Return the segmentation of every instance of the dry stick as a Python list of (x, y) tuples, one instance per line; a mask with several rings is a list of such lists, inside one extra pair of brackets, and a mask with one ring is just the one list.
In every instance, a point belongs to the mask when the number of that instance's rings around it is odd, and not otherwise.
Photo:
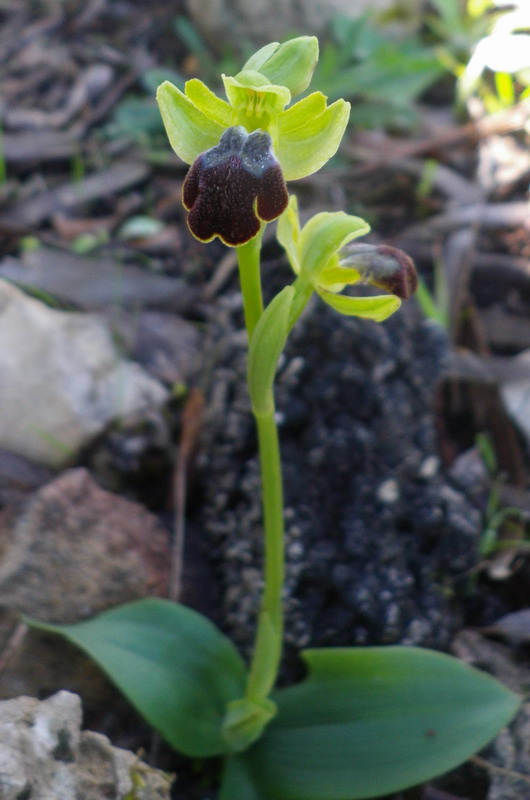
[(212, 300), (216, 295), (237, 267), (237, 258), (235, 250), (232, 248), (221, 258), (212, 277), (205, 287), (204, 295), (206, 300)]
[(16, 625), (9, 637), (1, 655), (0, 656), (0, 675), (3, 673), (9, 661), (20, 646), (28, 630), (28, 626), (22, 622)]
[[(198, 388), (191, 388), (183, 411), (179, 453), (174, 476), (173, 491), (174, 517), (174, 527), (168, 590), (169, 599), (177, 602), (181, 594), (183, 566), (183, 556), (185, 540), (185, 522), (187, 477), (190, 465), (196, 450), (201, 429), (204, 406), (204, 395)], [(161, 740), (160, 733), (153, 731), (150, 742), (149, 755), (149, 764), (157, 764)]]
[(171, 565), (168, 594), (170, 599), (176, 602), (180, 597), (182, 586), (183, 557), (185, 538), (185, 522), (187, 479), (191, 462), (196, 450), (201, 429), (204, 406), (204, 396), (200, 389), (192, 388), (189, 393), (183, 412), (179, 452), (174, 478), (173, 490), (174, 508), (174, 532), (171, 556)]
[(493, 764), (478, 756), (474, 756), (469, 761), (486, 770), (509, 778), (515, 781), (521, 781), (530, 784), (530, 775), (518, 772), (502, 767)]
[(378, 141), (362, 142), (355, 142), (345, 148), (346, 152), (360, 160), (378, 163), (391, 163), (397, 158), (408, 156), (420, 156), (468, 141), (476, 141), (493, 135), (518, 131), (524, 129), (530, 113), (530, 100), (524, 100), (513, 108), (478, 120), (472, 121), (458, 127), (452, 127), (444, 129), (434, 135), (418, 140), (412, 141), (397, 139), (384, 138)]

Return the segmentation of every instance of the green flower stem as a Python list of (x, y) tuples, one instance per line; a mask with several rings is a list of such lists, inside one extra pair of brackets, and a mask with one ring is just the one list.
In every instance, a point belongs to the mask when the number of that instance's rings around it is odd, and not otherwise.
[(282, 596), (284, 580), (284, 533), (283, 496), (280, 453), (278, 432), (274, 412), (267, 415), (255, 417), (257, 426), (262, 487), (265, 541), (264, 550), (264, 590), (261, 603), (254, 653), (252, 659), (246, 693), (246, 699), (258, 702), (267, 698), (275, 684), (282, 652), (283, 626), (283, 607)]
[(263, 304), (261, 282), (260, 265), (261, 242), (264, 229), (258, 235), (245, 244), (236, 248), (239, 270), (240, 283), (242, 292), (245, 323), (249, 340), (263, 311)]
[[(259, 704), (267, 698), (275, 683), (281, 657), (283, 633), (283, 612), (282, 595), (284, 579), (284, 537), (283, 496), (280, 453), (278, 432), (273, 408), (267, 415), (255, 415), (258, 437), (259, 456), (262, 485), (264, 532), (264, 588), (259, 615), (255, 645), (245, 697), (249, 701)], [(263, 309), (260, 272), (261, 234), (247, 244), (237, 248), (237, 252), (246, 327), (250, 338)]]

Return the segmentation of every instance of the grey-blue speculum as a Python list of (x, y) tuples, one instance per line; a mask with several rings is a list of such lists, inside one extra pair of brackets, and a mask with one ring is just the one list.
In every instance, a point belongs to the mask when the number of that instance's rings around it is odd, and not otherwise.
[(253, 238), (259, 232), (262, 221), (269, 222), (277, 218), (287, 208), (288, 194), (281, 168), (274, 154), (270, 135), (266, 131), (257, 130), (249, 134), (242, 126), (226, 129), (218, 145), (199, 155), (190, 168), (183, 185), (183, 203), (188, 212), (188, 225), (194, 236), (202, 241), (210, 241), (217, 235), (228, 246), (239, 246)]

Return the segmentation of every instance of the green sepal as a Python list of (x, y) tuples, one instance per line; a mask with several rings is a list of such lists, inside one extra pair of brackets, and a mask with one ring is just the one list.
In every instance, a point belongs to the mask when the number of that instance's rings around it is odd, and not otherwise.
[(486, 745), (515, 714), (520, 702), (519, 698), (493, 678), (447, 655), (417, 648), (377, 647), (304, 651), (303, 656), (310, 674), (302, 683), (276, 692), (273, 696), (278, 706), (278, 714), (255, 745), (239, 757), (246, 766), (238, 771), (256, 785), (255, 796), (262, 800), (364, 800), (389, 794), (428, 780), (453, 768)]
[(304, 135), (304, 128), (308, 125), (308, 120), (313, 119), (323, 114), (327, 107), (326, 96), (320, 92), (314, 92), (296, 103), (284, 111), (279, 122), (279, 130), (282, 136), (294, 136), (297, 131), (302, 139)]
[(272, 300), (262, 314), (253, 333), (249, 346), (248, 365), (248, 385), (254, 413), (259, 416), (263, 416), (272, 413), (274, 408), (272, 389), (277, 363), (280, 355), (284, 348), (289, 329), (290, 312), (295, 290), (292, 286), (287, 286), (277, 295)]
[(185, 163), (192, 164), (199, 154), (217, 145), (224, 130), (224, 126), (211, 118), (197, 107), (189, 97), (168, 81), (164, 81), (157, 90), (157, 98), (161, 115), (169, 141), (174, 151)]
[(204, 616), (183, 605), (160, 599), (145, 599), (111, 609), (88, 621), (69, 625), (55, 625), (26, 619), (33, 627), (59, 634), (81, 648), (100, 665), (110, 678), (149, 723), (160, 732), (170, 745), (187, 755), (197, 757), (215, 756), (228, 750), (222, 731), (227, 705), (243, 695), (245, 686), (245, 666), (234, 645)]
[(320, 275), (328, 269), (338, 267), (339, 263), (338, 251), (352, 240), (369, 232), (369, 225), (363, 219), (340, 212), (322, 212), (313, 216), (303, 228), (300, 236), (299, 257), (301, 268), (300, 274), (316, 286), (320, 281)]
[(250, 71), (248, 70), (261, 71), (259, 70), (280, 46), (280, 42), (271, 42), (261, 48), (252, 55), (243, 66), (242, 71)]
[[(278, 138), (275, 151), (287, 181), (305, 177), (317, 171), (336, 153), (345, 131), (350, 116), (350, 104), (343, 100), (337, 100), (317, 116), (306, 118), (304, 128), (296, 124), (301, 117), (304, 109), (297, 109), (298, 103), (293, 106), (278, 117)], [(306, 103), (308, 108), (310, 96), (299, 103)]]
[(228, 746), (229, 752), (239, 752), (245, 750), (262, 735), (264, 729), (277, 713), (277, 706), (271, 699), (264, 699), (256, 701), (245, 698), (241, 698), (228, 704), (223, 727), (223, 737)]
[(309, 85), (318, 60), (319, 50), (317, 37), (312, 36), (301, 36), (289, 40), (277, 47), (271, 55), (258, 67), (254, 67), (269, 79), (270, 83), (285, 86), (290, 90), (292, 97), (302, 93)]
[(321, 289), (318, 286), (316, 290), (323, 300), (335, 310), (344, 315), (351, 316), (357, 316), (379, 322), (383, 321), (395, 312), (401, 305), (401, 301), (396, 295), (382, 295), (362, 297), (353, 297), (339, 294)]

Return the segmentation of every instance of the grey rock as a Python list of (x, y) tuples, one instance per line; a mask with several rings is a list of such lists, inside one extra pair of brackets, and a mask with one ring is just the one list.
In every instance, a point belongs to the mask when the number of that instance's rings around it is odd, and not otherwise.
[(25, 253), (21, 258), (5, 257), (0, 263), (0, 277), (19, 285), (36, 288), (65, 302), (89, 310), (111, 307), (137, 312), (138, 308), (159, 309), (181, 312), (189, 308), (196, 300), (195, 292), (180, 279), (163, 275), (129, 264), (122, 264), (114, 258), (103, 256), (84, 256), (41, 246), (36, 250)]
[(5, 281), (0, 282), (0, 447), (51, 466), (60, 466), (97, 435), (113, 420), (163, 405), (169, 397), (164, 386), (145, 372), (139, 365), (120, 357), (107, 325), (97, 315), (57, 311), (30, 297)]
[(68, 471), (33, 494), (17, 508), (6, 509), (0, 516), (0, 651), (13, 650), (0, 675), (0, 697), (12, 697), (22, 694), (44, 695), (63, 687), (75, 690), (92, 704), (100, 705), (109, 702), (109, 689), (101, 674), (83, 654), (59, 638), (31, 630), (14, 650), (10, 645), (20, 612), (42, 621), (70, 623), (91, 617), (108, 608), (147, 596), (165, 596), (169, 578), (169, 536), (156, 517), (141, 506), (101, 489), (82, 468)]
[(522, 704), (518, 714), (508, 727), (504, 728), (482, 755), (484, 767), (488, 768), (489, 786), (487, 791), (486, 800), (521, 800), (530, 796), (530, 702), (527, 698), (530, 681), (530, 672), (527, 665), (520, 663), (520, 659), (516, 659), (511, 649), (504, 644), (488, 640), (475, 631), (465, 630), (458, 634), (452, 646), (453, 652), (461, 659), (474, 666), (487, 671), (525, 699)]
[(35, 800), (99, 800), (110, 797), (121, 800), (135, 788), (135, 775), (140, 776), (143, 787), (133, 796), (139, 800), (169, 800), (171, 778), (162, 772), (147, 766), (132, 753), (112, 746), (106, 736), (81, 730), (81, 701), (77, 695), (62, 690), (43, 702), (28, 696), (0, 702), (0, 797), (4, 800), (20, 800), (23, 796)]

